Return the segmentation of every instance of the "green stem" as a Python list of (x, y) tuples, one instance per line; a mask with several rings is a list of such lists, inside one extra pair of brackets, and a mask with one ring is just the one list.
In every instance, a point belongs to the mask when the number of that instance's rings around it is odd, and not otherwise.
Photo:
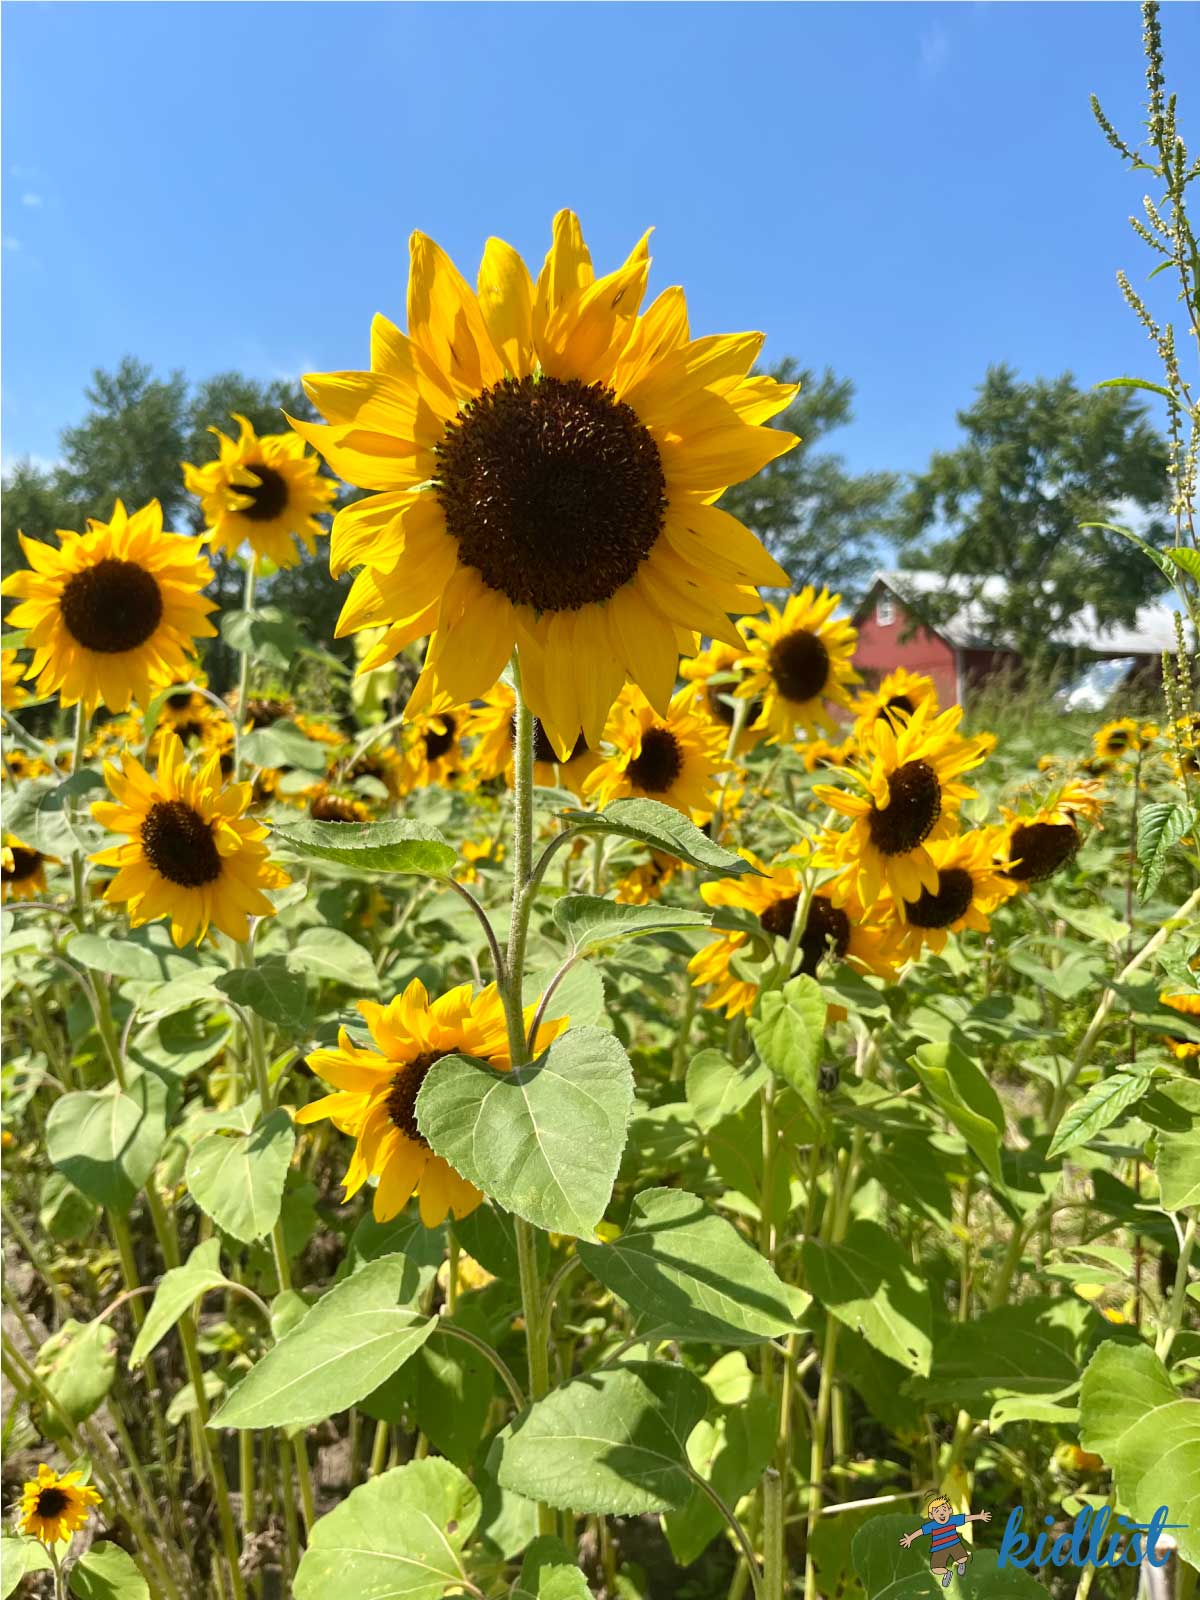
[(380, 1475), (385, 1469), (390, 1438), (390, 1428), (388, 1423), (380, 1420), (376, 1425), (369, 1471), (369, 1477), (373, 1478)]
[[(240, 654), (237, 714), (234, 723), (234, 780), (241, 777), (242, 758), (241, 751), (242, 731), (246, 718), (246, 704), (249, 685), (251, 658), (249, 650), (242, 650)], [(247, 612), (252, 611), (254, 603), (257, 571), (257, 554), (251, 550), (247, 565), (242, 609)]]
[(769, 1467), (763, 1477), (763, 1587), (764, 1600), (784, 1600), (786, 1566), (783, 1480), (777, 1468)]
[(1195, 1243), (1197, 1228), (1197, 1219), (1193, 1214), (1188, 1220), (1180, 1250), (1175, 1280), (1168, 1308), (1166, 1321), (1160, 1332), (1155, 1351), (1164, 1362), (1169, 1354), (1182, 1322), (1187, 1294), (1190, 1262)]

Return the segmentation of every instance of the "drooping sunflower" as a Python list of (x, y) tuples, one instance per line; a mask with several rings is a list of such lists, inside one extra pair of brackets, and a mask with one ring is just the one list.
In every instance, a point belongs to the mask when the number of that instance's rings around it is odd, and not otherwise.
[[(439, 1225), (449, 1213), (459, 1219), (471, 1213), (483, 1198), (480, 1191), (431, 1150), (416, 1121), (416, 1100), (427, 1073), (438, 1059), (459, 1054), (483, 1060), (500, 1070), (510, 1070), (511, 1062), (502, 1001), (493, 983), (472, 998), (470, 983), (459, 986), (431, 1002), (423, 984), (416, 978), (386, 1006), (367, 1001), (357, 1003), (377, 1049), (359, 1048), (343, 1028), (337, 1049), (317, 1050), (307, 1059), (314, 1072), (337, 1091), (296, 1111), (296, 1121), (305, 1125), (326, 1118), (357, 1142), (343, 1183), (345, 1199), (350, 1199), (372, 1175), (379, 1178), (372, 1205), (376, 1220), (383, 1223), (398, 1215), (416, 1189), (421, 1221), (427, 1228)], [(540, 1024), (533, 1050), (541, 1051), (567, 1026), (567, 1017)], [(525, 1027), (530, 1028), (537, 1008), (533, 1004), (525, 1010)]]
[(364, 822), (370, 819), (371, 811), (369, 806), (355, 796), (325, 781), (321, 781), (309, 788), (306, 793), (309, 815), (318, 821), (335, 822)]
[(837, 745), (820, 738), (807, 740), (796, 747), (803, 757), (806, 770), (811, 773), (821, 769), (840, 769), (854, 760), (857, 754), (857, 740), (851, 735)]
[[(1200, 1026), (1200, 991), (1177, 992), (1179, 993), (1162, 992), (1159, 996), (1160, 1003), (1192, 1021), (1195, 1025)], [(1181, 1061), (1200, 1057), (1200, 1041), (1169, 1035), (1163, 1041), (1176, 1059)]]
[[(502, 776), (511, 788), (513, 777), (516, 700), (515, 691), (501, 679), (465, 716), (463, 728), (463, 738), (474, 741), (468, 762), (473, 777), (481, 783)], [(582, 799), (584, 781), (600, 763), (601, 756), (589, 747), (581, 734), (566, 759), (561, 760), (548, 738), (543, 724), (535, 716), (533, 729), (534, 783), (544, 787), (565, 787)]]
[(205, 937), (211, 925), (239, 943), (249, 936), (249, 917), (269, 916), (275, 909), (264, 890), (285, 887), (291, 880), (268, 860), (265, 827), (243, 815), (252, 797), (250, 784), (221, 785), (219, 751), (210, 751), (197, 772), (190, 771), (182, 744), (173, 733), (164, 740), (154, 777), (131, 755), (123, 755), (121, 770), (106, 762), (103, 773), (114, 800), (93, 802), (94, 818), (112, 831), (128, 835), (128, 841), (91, 857), (94, 862), (119, 869), (103, 895), (109, 902), (126, 903), (133, 927), (169, 915), (173, 942), (178, 945)]
[(1115, 760), (1140, 750), (1144, 744), (1142, 724), (1135, 718), (1123, 718), (1108, 722), (1093, 735), (1093, 745), (1096, 758), (1101, 759)]
[(985, 934), (989, 928), (989, 918), (1001, 903), (1018, 893), (1018, 886), (1004, 870), (1006, 831), (1001, 827), (988, 827), (967, 831), (949, 838), (929, 841), (926, 848), (937, 870), (937, 890), (923, 887), (915, 899), (895, 903), (899, 927), (898, 949), (904, 959), (916, 959), (925, 947), (939, 953), (944, 948), (950, 933), (971, 929)]
[[(749, 645), (743, 632), (743, 643), (737, 648), (719, 640), (711, 642), (696, 655), (682, 659), (678, 670), (684, 681), (695, 685), (695, 697), (711, 717), (728, 731), (732, 729), (735, 713), (736, 693), (746, 674), (738, 665), (744, 658)], [(735, 753), (744, 754), (761, 740), (764, 730), (755, 727), (762, 709), (761, 697), (750, 701), (743, 714), (743, 723)]]
[(38, 679), (37, 691), (42, 697), (57, 692), (64, 708), (82, 702), (89, 713), (101, 700), (110, 711), (124, 711), (132, 699), (145, 706), (157, 689), (188, 678), (195, 639), (217, 634), (207, 616), (216, 606), (201, 593), (214, 574), (201, 552), (202, 540), (163, 531), (161, 507), (156, 499), (130, 516), (118, 499), (110, 523), (89, 520), (86, 534), (58, 530), (60, 549), (19, 536), (31, 568), (14, 573), (0, 585), (0, 592), (20, 598), (9, 619), (14, 627), (27, 629), (33, 659), (25, 677)]
[(30, 697), (29, 693), (21, 684), (26, 670), (17, 650), (0, 650), (0, 702), (5, 710), (16, 710), (29, 701)]
[(812, 793), (852, 821), (850, 827), (827, 838), (817, 862), (841, 870), (835, 899), (854, 890), (863, 905), (872, 906), (885, 883), (894, 899), (915, 900), (924, 888), (937, 893), (937, 867), (925, 846), (928, 840), (943, 838), (955, 831), (957, 809), (975, 792), (959, 781), (961, 775), (979, 765), (996, 743), (993, 735), (987, 733), (964, 739), (957, 731), (963, 712), (959, 705), (933, 716), (926, 705), (921, 705), (906, 722), (894, 724), (889, 718), (878, 718), (861, 742), (861, 768), (846, 768), (846, 775), (859, 786), (856, 790), (816, 785)]
[(372, 784), (381, 785), (389, 799), (399, 798), (405, 791), (405, 763), (400, 751), (388, 741), (377, 741), (355, 755), (353, 749), (331, 762), (330, 774), (351, 785), (363, 784), (363, 792), (371, 791), (378, 798), (377, 792), (370, 789)]
[[(852, 892), (841, 905), (835, 905), (828, 885), (814, 892), (798, 945), (794, 973), (815, 976), (823, 961), (845, 961), (859, 971), (894, 977), (898, 957), (896, 933), (888, 918), (864, 907)], [(804, 891), (805, 850), (790, 853), (769, 866), (746, 849), (739, 851), (760, 873), (701, 884), (701, 896), (713, 908), (727, 907), (751, 913), (768, 939), (789, 939)], [(692, 957), (688, 965), (694, 986), (711, 988), (703, 1008), (724, 1011), (728, 1018), (753, 1010), (760, 985), (747, 975), (741, 958), (750, 956), (753, 938), (749, 929), (726, 928)]]
[(466, 767), (466, 751), (462, 735), (467, 710), (461, 706), (435, 712), (421, 712), (410, 719), (402, 728), (403, 750), (402, 792), (406, 794), (425, 786), (453, 783)]
[(45, 868), (51, 859), (6, 831), (0, 851), (0, 904), (12, 900), (35, 900), (47, 891)]
[(644, 796), (671, 805), (701, 825), (712, 815), (716, 794), (715, 778), (728, 767), (723, 754), (725, 742), (722, 727), (696, 711), (691, 688), (680, 689), (671, 699), (666, 716), (659, 716), (642, 691), (632, 684), (625, 689), (614, 706), (604, 736), (611, 751), (584, 782), (584, 795), (602, 807), (618, 797)]
[(264, 556), (281, 569), (298, 563), (302, 547), (312, 554), (318, 536), (325, 532), (317, 517), (328, 509), (336, 494), (336, 483), (320, 473), (320, 460), (306, 451), (303, 440), (293, 433), (257, 435), (249, 419), (234, 413), (240, 436), (235, 440), (213, 426), (209, 431), (219, 440), (219, 459), (199, 467), (185, 463), (182, 468), (186, 489), (199, 498), (212, 548), (233, 555), (247, 542), (256, 556)]
[(46, 1463), (41, 1463), (35, 1479), (24, 1481), (18, 1521), (19, 1531), (49, 1546), (65, 1541), (85, 1526), (91, 1509), (102, 1504), (101, 1497), (92, 1486), (83, 1482), (81, 1472), (73, 1471), (60, 1475)]
[(466, 866), (458, 875), (459, 881), (468, 884), (478, 882), (486, 870), (499, 866), (506, 853), (505, 846), (498, 838), (486, 837), (476, 841), (464, 840), (461, 846), (461, 853)]
[(756, 334), (691, 339), (683, 290), (670, 288), (639, 315), (650, 265), (646, 237), (617, 271), (597, 279), (576, 216), (564, 210), (555, 217), (552, 246), (536, 283), (510, 245), (489, 239), (473, 291), (443, 251), (422, 233), (412, 235), (407, 337), (383, 316), (372, 325), (371, 371), (309, 376), (305, 388), (328, 425), (292, 423), (342, 478), (377, 493), (339, 512), (334, 523), (330, 561), (335, 574), (362, 563), (338, 627), (342, 634), (383, 623), (389, 632), (361, 664), (368, 671), (427, 633), (431, 645), (409, 709), (476, 699), (488, 691), (519, 644), (524, 695), (564, 759), (581, 733), (597, 748), (609, 709), (627, 678), (665, 715), (680, 654), (694, 650), (698, 632), (739, 644), (728, 614), (758, 609), (756, 586), (790, 581), (753, 535), (713, 503), (727, 486), (752, 475), (797, 443), (793, 434), (763, 425), (793, 399), (795, 388), (748, 372), (763, 340)]
[(914, 673), (901, 666), (884, 676), (876, 688), (865, 690), (856, 697), (852, 709), (857, 730), (871, 726), (879, 717), (887, 717), (893, 720), (911, 716), (919, 705), (928, 705), (930, 714), (936, 714), (938, 710), (936, 687), (930, 676)]
[(862, 681), (851, 665), (858, 633), (848, 621), (833, 617), (841, 597), (809, 586), (787, 600), (782, 612), (768, 604), (766, 618), (750, 618), (743, 625), (749, 644), (738, 664), (746, 674), (736, 693), (742, 698), (761, 701), (763, 706), (751, 726), (768, 734), (768, 744), (793, 740), (798, 726), (814, 737), (820, 728), (831, 735), (839, 731), (831, 707), (850, 707), (849, 687)]
[(1043, 881), (1059, 871), (1073, 859), (1082, 842), (1081, 822), (1097, 822), (1102, 806), (1098, 783), (1074, 778), (1056, 788), (1038, 806), (1017, 811), (1002, 807), (1007, 826), (1007, 847), (1003, 858), (1007, 875), (1021, 887)]

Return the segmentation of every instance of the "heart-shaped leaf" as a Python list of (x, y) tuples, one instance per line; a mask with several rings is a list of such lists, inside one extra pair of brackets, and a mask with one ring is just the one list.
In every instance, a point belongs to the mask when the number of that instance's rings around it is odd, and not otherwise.
[(186, 1174), (187, 1187), (199, 1206), (226, 1232), (247, 1243), (269, 1234), (280, 1214), (284, 1187), (295, 1143), (295, 1131), (289, 1114), (278, 1108), (249, 1132), (211, 1132), (199, 1140), (188, 1155)]
[(135, 1370), (191, 1305), (208, 1290), (226, 1286), (228, 1282), (219, 1265), (220, 1241), (213, 1237), (197, 1246), (182, 1266), (168, 1270), (159, 1284), (149, 1311), (135, 1341), (129, 1357), (130, 1368)]
[(564, 819), (583, 831), (612, 834), (635, 839), (657, 850), (680, 859), (710, 875), (736, 876), (757, 871), (747, 861), (713, 842), (683, 814), (662, 803), (645, 798), (628, 798), (612, 801), (601, 813), (573, 810), (564, 813)]
[(101, 1091), (75, 1091), (57, 1099), (46, 1121), (46, 1147), (51, 1164), (94, 1202), (121, 1212), (129, 1209), (137, 1193), (152, 1172), (165, 1138), (165, 1085), (150, 1072), (142, 1072), (124, 1093), (114, 1084)]
[(655, 934), (665, 931), (708, 926), (712, 918), (706, 913), (656, 904), (638, 905), (623, 904), (600, 897), (585, 895), (569, 895), (560, 899), (554, 906), (554, 920), (567, 936), (573, 951), (578, 953), (592, 947)]
[(841, 1242), (825, 1244), (812, 1237), (805, 1241), (803, 1253), (807, 1282), (817, 1300), (833, 1315), (862, 1336), (876, 1349), (915, 1373), (928, 1373), (932, 1351), (932, 1314), (929, 1290), (907, 1263), (899, 1243), (875, 1222), (860, 1220), (851, 1224)]
[(272, 829), (272, 837), (302, 857), (337, 863), (363, 871), (448, 877), (458, 864), (457, 852), (437, 829), (407, 820), (391, 820), (368, 824), (320, 822), (309, 818)]

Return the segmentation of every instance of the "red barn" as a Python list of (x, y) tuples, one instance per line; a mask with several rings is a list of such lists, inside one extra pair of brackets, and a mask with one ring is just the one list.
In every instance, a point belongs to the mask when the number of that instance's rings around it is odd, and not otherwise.
[[(1001, 641), (987, 637), (981, 600), (997, 599), (1005, 592), (1004, 580), (995, 576), (980, 580), (949, 577), (929, 570), (880, 571), (852, 619), (860, 632), (854, 665), (872, 685), (898, 666), (933, 678), (941, 705), (961, 704), (967, 691), (999, 673), (1017, 670), (1023, 662), (1019, 653)], [(1175, 653), (1174, 613), (1164, 604), (1141, 607), (1132, 627), (1100, 627), (1091, 608), (1084, 607), (1058, 645), (1084, 651), (1095, 660), (1128, 661), (1129, 673), (1158, 668), (1162, 652)], [(932, 622), (922, 602), (924, 597), (961, 592), (962, 604), (947, 622)]]

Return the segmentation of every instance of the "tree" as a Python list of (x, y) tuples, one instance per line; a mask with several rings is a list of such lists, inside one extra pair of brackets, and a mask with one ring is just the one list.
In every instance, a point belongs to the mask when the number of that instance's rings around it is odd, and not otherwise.
[(800, 394), (774, 424), (798, 434), (802, 443), (758, 473), (751, 481), (728, 489), (719, 504), (753, 529), (792, 576), (795, 584), (827, 585), (855, 598), (864, 591), (879, 561), (880, 545), (889, 535), (900, 478), (891, 472), (849, 473), (839, 455), (813, 449), (822, 437), (852, 420), (853, 384), (827, 369), (819, 376), (787, 359), (770, 373), (781, 382), (801, 382)]
[[(906, 565), (927, 567), (968, 581), (998, 575), (1007, 581), (1005, 596), (974, 595), (986, 628), (996, 639), (1011, 640), (1027, 657), (1037, 657), (1084, 605), (1091, 605), (1102, 624), (1132, 623), (1136, 610), (1166, 587), (1154, 565), (1120, 535), (1080, 525), (1091, 522), (1128, 523), (1130, 505), (1138, 509), (1141, 537), (1154, 546), (1169, 541), (1165, 519), (1170, 499), (1166, 444), (1148, 422), (1143, 404), (1127, 389), (1080, 390), (1070, 374), (1023, 384), (1008, 366), (990, 368), (973, 405), (957, 416), (966, 438), (954, 451), (936, 452), (903, 499), (897, 536)], [(965, 596), (958, 584), (955, 594), (929, 598), (935, 617), (961, 608)]]

